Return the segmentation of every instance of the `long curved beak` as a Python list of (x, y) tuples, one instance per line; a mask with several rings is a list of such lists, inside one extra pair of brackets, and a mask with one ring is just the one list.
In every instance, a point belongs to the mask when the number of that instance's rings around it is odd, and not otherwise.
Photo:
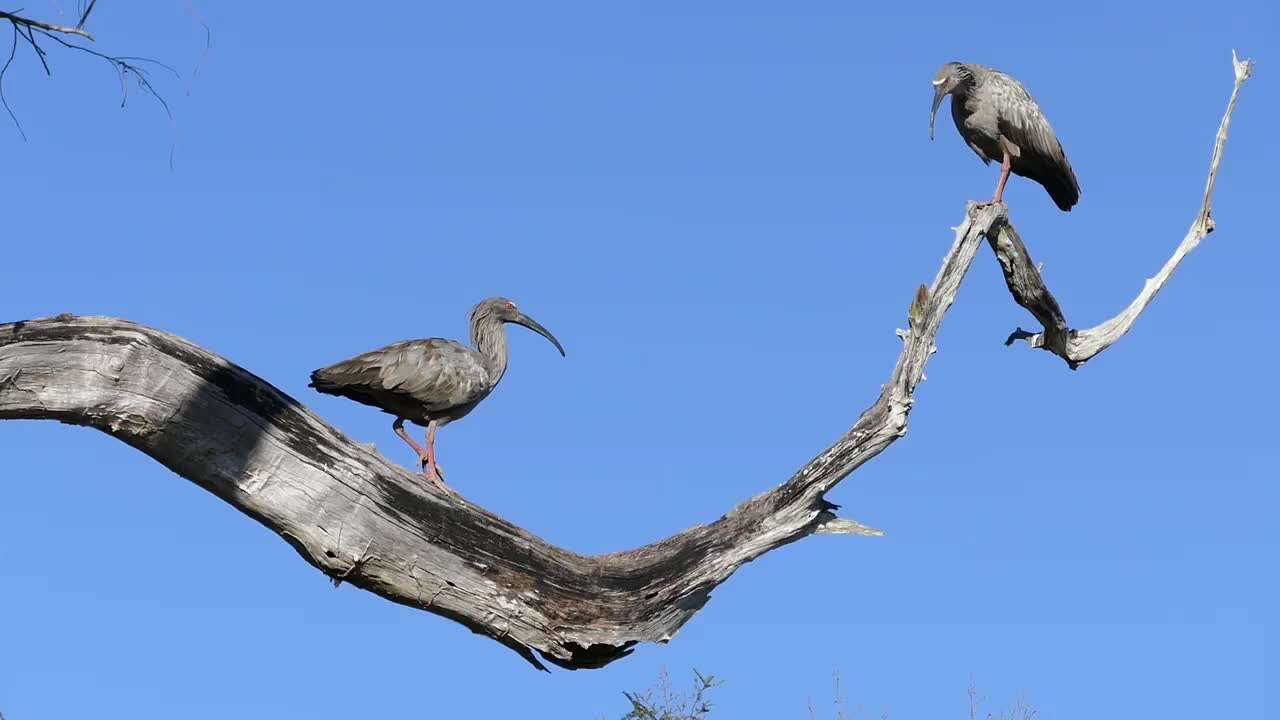
[(520, 312), (512, 322), (514, 322), (530, 329), (546, 338), (555, 346), (562, 356), (565, 356), (565, 352), (559, 341), (544, 327), (522, 312)]
[(931, 142), (934, 138), (934, 129), (936, 114), (943, 99), (946, 93), (940, 91), (940, 87), (936, 88), (932, 104), (929, 128), (929, 135)]

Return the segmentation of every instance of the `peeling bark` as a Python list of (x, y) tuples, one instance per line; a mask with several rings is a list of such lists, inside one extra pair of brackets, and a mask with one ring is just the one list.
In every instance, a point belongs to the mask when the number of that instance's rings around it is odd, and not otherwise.
[[(1007, 219), (1005, 205), (970, 205), (932, 285), (918, 289), (910, 302), (902, 351), (878, 396), (844, 435), (778, 487), (746, 500), (717, 520), (636, 550), (587, 557), (556, 547), (452, 493), (444, 493), (333, 428), (293, 398), (228, 360), (172, 335), (120, 319), (66, 316), (0, 325), (0, 419), (49, 419), (98, 429), (142, 451), (274, 531), (336, 583), (347, 582), (396, 602), (450, 618), (511, 648), (541, 669), (540, 658), (567, 668), (597, 668), (627, 655), (638, 642), (666, 642), (706, 603), (712, 590), (753, 558), (814, 533), (877, 535), (881, 532), (836, 514), (825, 493), (905, 433), (914, 395), (943, 320), (984, 238), (1012, 259), (1006, 274), (1016, 299), (1064, 337), (1071, 333)], [(1225, 118), (1212, 168), (1215, 172), (1225, 134)], [(1202, 217), (1207, 223), (1212, 174)], [(1019, 260), (1004, 247), (1022, 248)]]

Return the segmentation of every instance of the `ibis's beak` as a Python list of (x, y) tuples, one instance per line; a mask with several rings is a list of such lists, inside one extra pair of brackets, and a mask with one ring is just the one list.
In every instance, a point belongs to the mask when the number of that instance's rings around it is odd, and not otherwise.
[(519, 324), (528, 328), (548, 339), (558, 350), (562, 356), (565, 356), (565, 351), (559, 342), (548, 330), (528, 316), (519, 311), (512, 322)]
[(932, 103), (931, 113), (929, 127), (929, 133), (931, 142), (934, 137), (934, 126), (937, 111), (946, 93), (941, 91), (942, 86), (940, 85), (935, 87), (935, 94)]

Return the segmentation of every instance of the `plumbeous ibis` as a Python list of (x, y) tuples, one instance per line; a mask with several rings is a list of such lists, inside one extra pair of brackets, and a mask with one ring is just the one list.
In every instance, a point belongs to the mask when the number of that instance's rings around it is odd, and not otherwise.
[(998, 159), (1001, 163), (1001, 173), (992, 202), (1001, 202), (1003, 190), (1010, 172), (1034, 180), (1043, 186), (1059, 208), (1067, 212), (1079, 201), (1080, 190), (1072, 168), (1061, 145), (1040, 108), (1022, 84), (1007, 74), (982, 65), (952, 62), (942, 66), (933, 79), (934, 93), (930, 122), (931, 140), (937, 111), (945, 95), (952, 95), (951, 110), (955, 124), (961, 136), (985, 164)]
[[(564, 355), (564, 348), (547, 329), (523, 313), (508, 299), (494, 296), (479, 303), (470, 314), (470, 335), (474, 349), (455, 341), (438, 338), (404, 341), (362, 354), (312, 373), (310, 386), (323, 393), (341, 396), (378, 408), (394, 416), (393, 429), (417, 454), (426, 478), (444, 490), (444, 484), (436, 463), (434, 440), (438, 427), (463, 417), (491, 392), (503, 376), (509, 360), (504, 322), (520, 324), (544, 336)], [(426, 428), (426, 448), (421, 447), (403, 430), (406, 419)]]

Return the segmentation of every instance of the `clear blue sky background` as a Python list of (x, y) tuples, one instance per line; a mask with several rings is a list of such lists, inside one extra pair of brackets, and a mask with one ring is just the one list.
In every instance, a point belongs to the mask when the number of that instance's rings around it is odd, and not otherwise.
[[(602, 3), (380, 4), (335, 12), (268, 3), (199, 3), (215, 44), (202, 61), (203, 33), (178, 3), (99, 3), (92, 25), (104, 50), (163, 58), (185, 75), (165, 84), (177, 121), (135, 93), (122, 113), (109, 68), (56, 51), (50, 79), (21, 48), (4, 88), (30, 139), (2, 127), (4, 211), (0, 317), (7, 321), (62, 313), (122, 315), (193, 339), (275, 382), (355, 437), (410, 463), (381, 413), (306, 389), (309, 370), (399, 338), (464, 335), (467, 310), (485, 295), (507, 294), (561, 337), (569, 357), (515, 327), (511, 370), (495, 395), (440, 437), (442, 464), (465, 495), (554, 542), (586, 553), (630, 548), (705, 521), (783, 479), (845, 429), (888, 377), (913, 287), (934, 275), (967, 199), (988, 197), (996, 178), (958, 139), (944, 107), (936, 143), (926, 136), (931, 74), (951, 58), (995, 64), (1025, 81), (1051, 118), (1081, 179), (1083, 202), (1061, 214), (1040, 188), (1015, 177), (1007, 194), (1013, 216), (1073, 323), (1086, 327), (1118, 311), (1168, 256), (1193, 218), (1231, 81), (1230, 48), (1261, 61), (1233, 123), (1214, 210), (1219, 226), (1123, 342), (1075, 374), (1050, 355), (1001, 345), (1008, 331), (1031, 320), (1011, 302), (989, 251), (980, 254), (945, 325), (906, 437), (832, 494), (851, 516), (889, 531), (884, 539), (812, 538), (768, 555), (735, 575), (668, 646), (648, 646), (603, 671), (536, 673), (513, 653), (454, 624), (345, 586), (337, 590), (270, 532), (125, 445), (88, 430), (38, 422), (0, 422), (0, 710), (8, 719), (79, 718), (601, 717), (623, 714), (621, 691), (649, 685), (664, 665), (681, 680), (694, 667), (723, 676), (720, 718), (807, 717), (806, 701), (825, 711), (837, 669), (851, 705), (897, 718), (962, 717), (971, 679), (995, 702), (1026, 696), (1048, 718), (1264, 718), (1265, 651), (1277, 595), (1276, 299), (1276, 4), (1250, 0), (1229, 3), (905, 4), (670, 3), (640, 11)], [(26, 6), (54, 17), (52, 2)]]

